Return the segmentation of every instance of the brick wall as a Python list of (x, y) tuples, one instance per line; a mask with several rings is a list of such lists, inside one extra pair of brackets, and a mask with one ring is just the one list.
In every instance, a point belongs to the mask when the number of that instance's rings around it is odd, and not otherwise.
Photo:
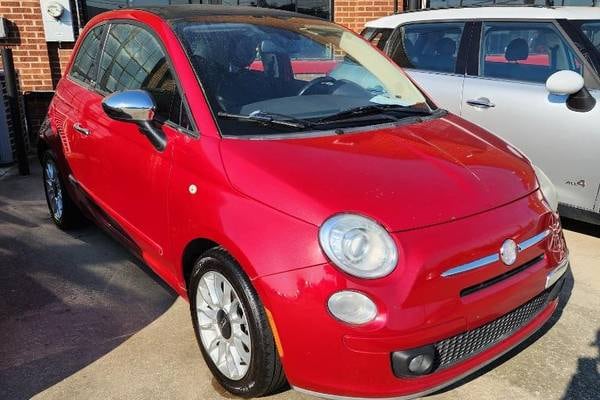
[(26, 91), (48, 91), (53, 89), (50, 71), (50, 63), (43, 28), (39, 1), (32, 0), (26, 1), (0, 0), (0, 14), (8, 20), (9, 30), (9, 38), (0, 41), (0, 45), (13, 48), (14, 62), (19, 74), (21, 90)]
[(39, 0), (0, 0), (0, 15), (7, 20), (9, 34), (7, 39), (0, 39), (0, 47), (10, 47), (13, 51), (14, 62), (19, 78), (20, 89), (23, 93), (29, 133), (33, 137), (37, 133), (41, 121), (45, 114), (49, 99), (48, 92), (53, 91), (69, 58), (74, 43), (46, 43)]
[[(394, 0), (334, 0), (334, 18), (335, 22), (345, 26), (357, 32), (362, 31), (366, 22), (385, 16), (390, 15), (394, 13)], [(398, 0), (398, 9), (402, 11), (402, 0)]]

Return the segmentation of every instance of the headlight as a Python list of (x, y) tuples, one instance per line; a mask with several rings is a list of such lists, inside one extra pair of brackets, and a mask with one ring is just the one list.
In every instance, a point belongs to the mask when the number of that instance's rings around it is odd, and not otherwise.
[(385, 229), (370, 219), (354, 214), (339, 214), (328, 219), (321, 227), (319, 233), (320, 245), (326, 254), (334, 264), (349, 274), (363, 278), (377, 278), (385, 276), (392, 272), (396, 265), (398, 256), (394, 241)]
[(558, 212), (558, 196), (554, 185), (543, 171), (538, 167), (534, 165), (533, 167), (535, 171), (540, 188), (541, 191), (549, 205), (554, 212)]

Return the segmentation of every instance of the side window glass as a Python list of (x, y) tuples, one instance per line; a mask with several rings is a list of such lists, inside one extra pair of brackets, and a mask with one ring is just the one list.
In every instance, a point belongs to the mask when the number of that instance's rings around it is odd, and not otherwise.
[(82, 43), (75, 58), (70, 74), (73, 77), (85, 83), (91, 83), (94, 81), (95, 77), (97, 62), (97, 58), (99, 55), (100, 47), (104, 26), (102, 25), (93, 29), (87, 34)]
[(366, 28), (362, 33), (363, 36), (375, 46), (382, 50), (386, 47), (385, 46), (393, 31), (392, 29), (388, 29), (382, 28), (383, 29), (371, 28)]
[(457, 58), (461, 40), (465, 27), (465, 23), (459, 22), (454, 23), (436, 23), (410, 24), (399, 28), (400, 32), (399, 39), (391, 55), (394, 61), (403, 67), (436, 72), (454, 73), (456, 70)]
[(191, 124), (189, 120), (187, 112), (178, 91), (175, 91), (174, 100), (173, 98), (172, 106), (170, 110), (170, 114), (168, 119), (173, 122), (185, 129), (190, 130), (192, 129)]
[(571, 70), (582, 74), (583, 68), (582, 63), (560, 33), (552, 23), (540, 22), (513, 23), (505, 22), (490, 22), (483, 25), (482, 38), (482, 48), (480, 52), (480, 76), (487, 77), (529, 82), (544, 83), (550, 75), (560, 70)]
[(99, 67), (98, 82), (98, 88), (107, 93), (125, 90), (138, 89), (146, 90), (152, 94), (157, 104), (157, 115), (165, 119), (170, 119), (171, 110), (174, 106), (177, 89), (176, 82), (167, 62), (166, 57), (159, 43), (148, 31), (141, 27), (127, 24), (115, 24), (109, 29)]

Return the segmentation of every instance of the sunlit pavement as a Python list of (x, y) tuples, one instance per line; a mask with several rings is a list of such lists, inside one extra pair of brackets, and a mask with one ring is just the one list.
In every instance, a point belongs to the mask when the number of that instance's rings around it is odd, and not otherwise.
[[(187, 303), (177, 298), (156, 276), (98, 229), (91, 226), (66, 235), (51, 224), (43, 197), (40, 170), (36, 166), (31, 177), (19, 177), (9, 173), (0, 179), (0, 399), (219, 399), (232, 398), (216, 385), (202, 360), (193, 335)], [(433, 395), (429, 399), (508, 399), (565, 399), (598, 400), (600, 394), (600, 228), (567, 221), (567, 240), (571, 251), (572, 271), (563, 299), (570, 300), (540, 335), (478, 374), (441, 393)], [(293, 391), (285, 391), (271, 399), (309, 399)]]

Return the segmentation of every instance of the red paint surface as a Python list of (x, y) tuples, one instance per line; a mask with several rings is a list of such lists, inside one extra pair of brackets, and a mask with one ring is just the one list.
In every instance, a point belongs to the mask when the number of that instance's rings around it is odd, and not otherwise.
[[(61, 80), (50, 109), (51, 127), (43, 138), (55, 153), (64, 176), (71, 173), (88, 196), (135, 241), (145, 262), (183, 296), (187, 296), (182, 263), (185, 247), (195, 239), (208, 239), (228, 249), (251, 278), (263, 302), (273, 315), (284, 351), (283, 364), (290, 384), (316, 391), (353, 396), (392, 396), (416, 393), (447, 382), (480, 365), (524, 339), (548, 319), (557, 304), (552, 303), (542, 314), (514, 335), (486, 351), (441, 372), (411, 380), (394, 378), (390, 364), (390, 352), (432, 343), (486, 323), (523, 304), (543, 290), (547, 272), (559, 263), (546, 240), (520, 254), (519, 263), (545, 253), (544, 261), (522, 273), (464, 299), (459, 291), (505, 272), (507, 267), (499, 263), (451, 278), (440, 277), (444, 270), (495, 253), (506, 238), (522, 241), (550, 227), (553, 215), (542, 200), (530, 163), (496, 137), (455, 116), (414, 124), (337, 136), (257, 141), (221, 138), (189, 62), (168, 24), (153, 14), (142, 11), (114, 11), (94, 18), (81, 36), (98, 23), (113, 18), (137, 20), (156, 32), (163, 41), (185, 91), (200, 137), (195, 139), (164, 126), (169, 143), (163, 153), (156, 152), (134, 125), (110, 120), (101, 109), (102, 96), (67, 78)], [(340, 212), (356, 212), (374, 218), (390, 230), (399, 250), (398, 266), (388, 277), (365, 281), (345, 274), (330, 264), (318, 245), (318, 227), (327, 217)], [(325, 308), (326, 300), (336, 291), (349, 288), (362, 291), (375, 300), (380, 312), (375, 321), (359, 328), (334, 321)], [(71, 129), (77, 121), (93, 133), (84, 137)], [(298, 64), (296, 68), (328, 68), (332, 65)], [(187, 191), (191, 183), (198, 187), (196, 196)]]

